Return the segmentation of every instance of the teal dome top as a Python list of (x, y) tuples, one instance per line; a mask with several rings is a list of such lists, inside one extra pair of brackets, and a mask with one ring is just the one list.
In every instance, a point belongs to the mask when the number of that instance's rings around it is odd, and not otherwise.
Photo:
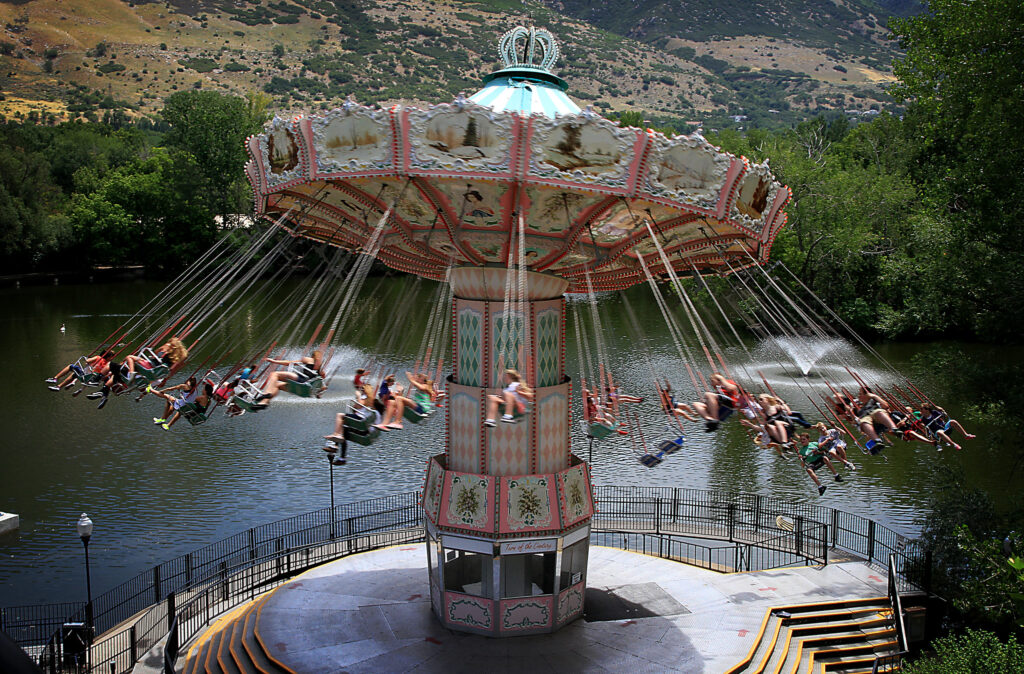
[(561, 115), (580, 113), (580, 107), (566, 95), (567, 83), (549, 71), (560, 53), (551, 33), (547, 30), (517, 26), (503, 35), (499, 43), (499, 53), (504, 67), (484, 78), (484, 88), (472, 95), (469, 100), (497, 111), (511, 111), (526, 115), (541, 114), (551, 118)]

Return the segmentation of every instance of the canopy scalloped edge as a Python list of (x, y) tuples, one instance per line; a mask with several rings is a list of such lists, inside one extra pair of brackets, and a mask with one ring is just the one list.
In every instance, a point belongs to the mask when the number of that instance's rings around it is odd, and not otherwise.
[(349, 103), (321, 115), (272, 119), (263, 133), (249, 137), (246, 172), (254, 191), (256, 215), (275, 221), (293, 234), (360, 251), (387, 211), (378, 259), (402, 271), (441, 280), (450, 265), (506, 265), (518, 261), (518, 229), (524, 228), (523, 260), (532, 269), (562, 276), (570, 282), (570, 292), (584, 288), (588, 271), (596, 290), (625, 288), (645, 279), (639, 255), (654, 275), (665, 273), (665, 260), (650, 236), (655, 235), (670, 265), (679, 273), (723, 273), (766, 261), (777, 233), (785, 223), (790, 190), (776, 181), (767, 166), (719, 150), (697, 133), (669, 138), (655, 131), (619, 126), (589, 110), (553, 118), (493, 110), (460, 96), (452, 103), (421, 108), (398, 105), (386, 110)]

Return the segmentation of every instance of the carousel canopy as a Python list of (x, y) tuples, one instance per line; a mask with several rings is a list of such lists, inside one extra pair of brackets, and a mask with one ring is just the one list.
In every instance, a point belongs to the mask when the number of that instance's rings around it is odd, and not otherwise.
[(584, 289), (586, 273), (596, 290), (625, 288), (645, 279), (645, 270), (664, 274), (666, 261), (680, 273), (733, 270), (767, 260), (775, 234), (783, 225), (790, 191), (775, 180), (767, 166), (718, 150), (697, 133), (670, 138), (649, 130), (621, 127), (588, 109), (582, 111), (564, 94), (567, 85), (550, 71), (559, 53), (548, 31), (517, 27), (504, 35), (498, 47), (504, 67), (486, 78), (484, 88), (471, 97), (425, 108), (399, 105), (386, 109), (349, 102), (324, 114), (273, 119), (263, 133), (249, 138), (247, 172), (255, 193), (257, 215), (273, 220), (295, 234), (353, 250), (372, 249), (382, 262), (403, 271), (441, 280), (449, 266), (502, 266), (522, 259), (530, 269), (565, 277), (573, 290)]

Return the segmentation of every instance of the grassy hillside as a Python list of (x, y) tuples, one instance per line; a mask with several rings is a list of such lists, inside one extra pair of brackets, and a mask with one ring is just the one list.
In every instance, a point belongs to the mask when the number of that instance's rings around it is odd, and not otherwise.
[[(785, 124), (822, 110), (884, 107), (889, 55), (877, 14), (867, 11), (869, 0), (851, 1), (841, 7), (827, 0), (816, 3), (833, 8), (821, 16), (837, 17), (853, 26), (831, 45), (817, 13), (788, 30), (783, 16), (747, 3), (690, 2), (721, 18), (701, 32), (677, 29), (680, 19), (667, 19), (668, 3), (607, 2), (602, 12), (584, 11), (590, 2), (521, 2), (517, 0), (174, 0), (163, 2), (110, 0), (0, 0), (0, 114), (10, 118), (100, 116), (119, 110), (128, 116), (153, 115), (176, 89), (203, 88), (242, 93), (259, 89), (273, 96), (276, 110), (327, 109), (352, 94), (363, 103), (408, 100), (438, 102), (478, 88), (481, 77), (496, 68), (495, 39), (515, 23), (531, 23), (551, 29), (565, 53), (558, 66), (575, 99), (607, 111), (643, 109), (652, 119), (684, 128), (687, 122)], [(726, 115), (745, 115), (749, 120), (731, 122)]]

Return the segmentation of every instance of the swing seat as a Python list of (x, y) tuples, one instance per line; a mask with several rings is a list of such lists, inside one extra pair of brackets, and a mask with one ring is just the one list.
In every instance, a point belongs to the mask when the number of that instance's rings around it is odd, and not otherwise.
[(379, 423), (379, 418), (376, 412), (370, 408), (360, 407), (352, 407), (345, 415), (343, 422), (343, 428), (365, 435), (375, 430), (379, 433), (379, 429), (373, 429), (374, 424)]
[(382, 435), (380, 430), (371, 426), (368, 432), (364, 433), (359, 432), (349, 426), (343, 426), (343, 433), (346, 441), (350, 441), (363, 446), (370, 446)]
[(194, 403), (189, 403), (180, 407), (178, 411), (181, 415), (187, 421), (193, 426), (201, 425), (207, 421), (207, 416), (205, 412), (199, 410), (199, 407)]
[(649, 468), (655, 467), (663, 462), (663, 453), (659, 452), (657, 455), (646, 453), (639, 457), (640, 463)]
[(144, 378), (149, 383), (166, 377), (169, 373), (169, 368), (151, 348), (145, 348), (140, 350), (139, 357), (151, 364), (147, 366), (140, 362), (136, 362), (136, 374)]
[(102, 377), (92, 369), (88, 363), (86, 357), (81, 357), (76, 364), (71, 370), (74, 376), (75, 380), (84, 386), (99, 386), (102, 382)]
[(230, 403), (245, 411), (256, 412), (265, 408), (265, 405), (256, 402), (258, 397), (261, 393), (260, 389), (249, 380), (241, 380), (235, 390), (235, 394), (230, 398)]
[(607, 437), (615, 431), (615, 427), (606, 424), (601, 422), (593, 422), (586, 425), (586, 436), (599, 440)]
[(286, 382), (284, 390), (300, 397), (306, 398), (315, 397), (324, 387), (324, 382), (322, 377), (315, 377), (304, 382), (290, 381)]
[(409, 406), (403, 408), (403, 415), (406, 420), (417, 424), (431, 417), (433, 413), (433, 411), (422, 414), (418, 413)]
[(670, 455), (675, 453), (681, 449), (685, 438), (681, 436), (675, 439), (668, 439), (661, 441), (658, 445), (659, 454)]

